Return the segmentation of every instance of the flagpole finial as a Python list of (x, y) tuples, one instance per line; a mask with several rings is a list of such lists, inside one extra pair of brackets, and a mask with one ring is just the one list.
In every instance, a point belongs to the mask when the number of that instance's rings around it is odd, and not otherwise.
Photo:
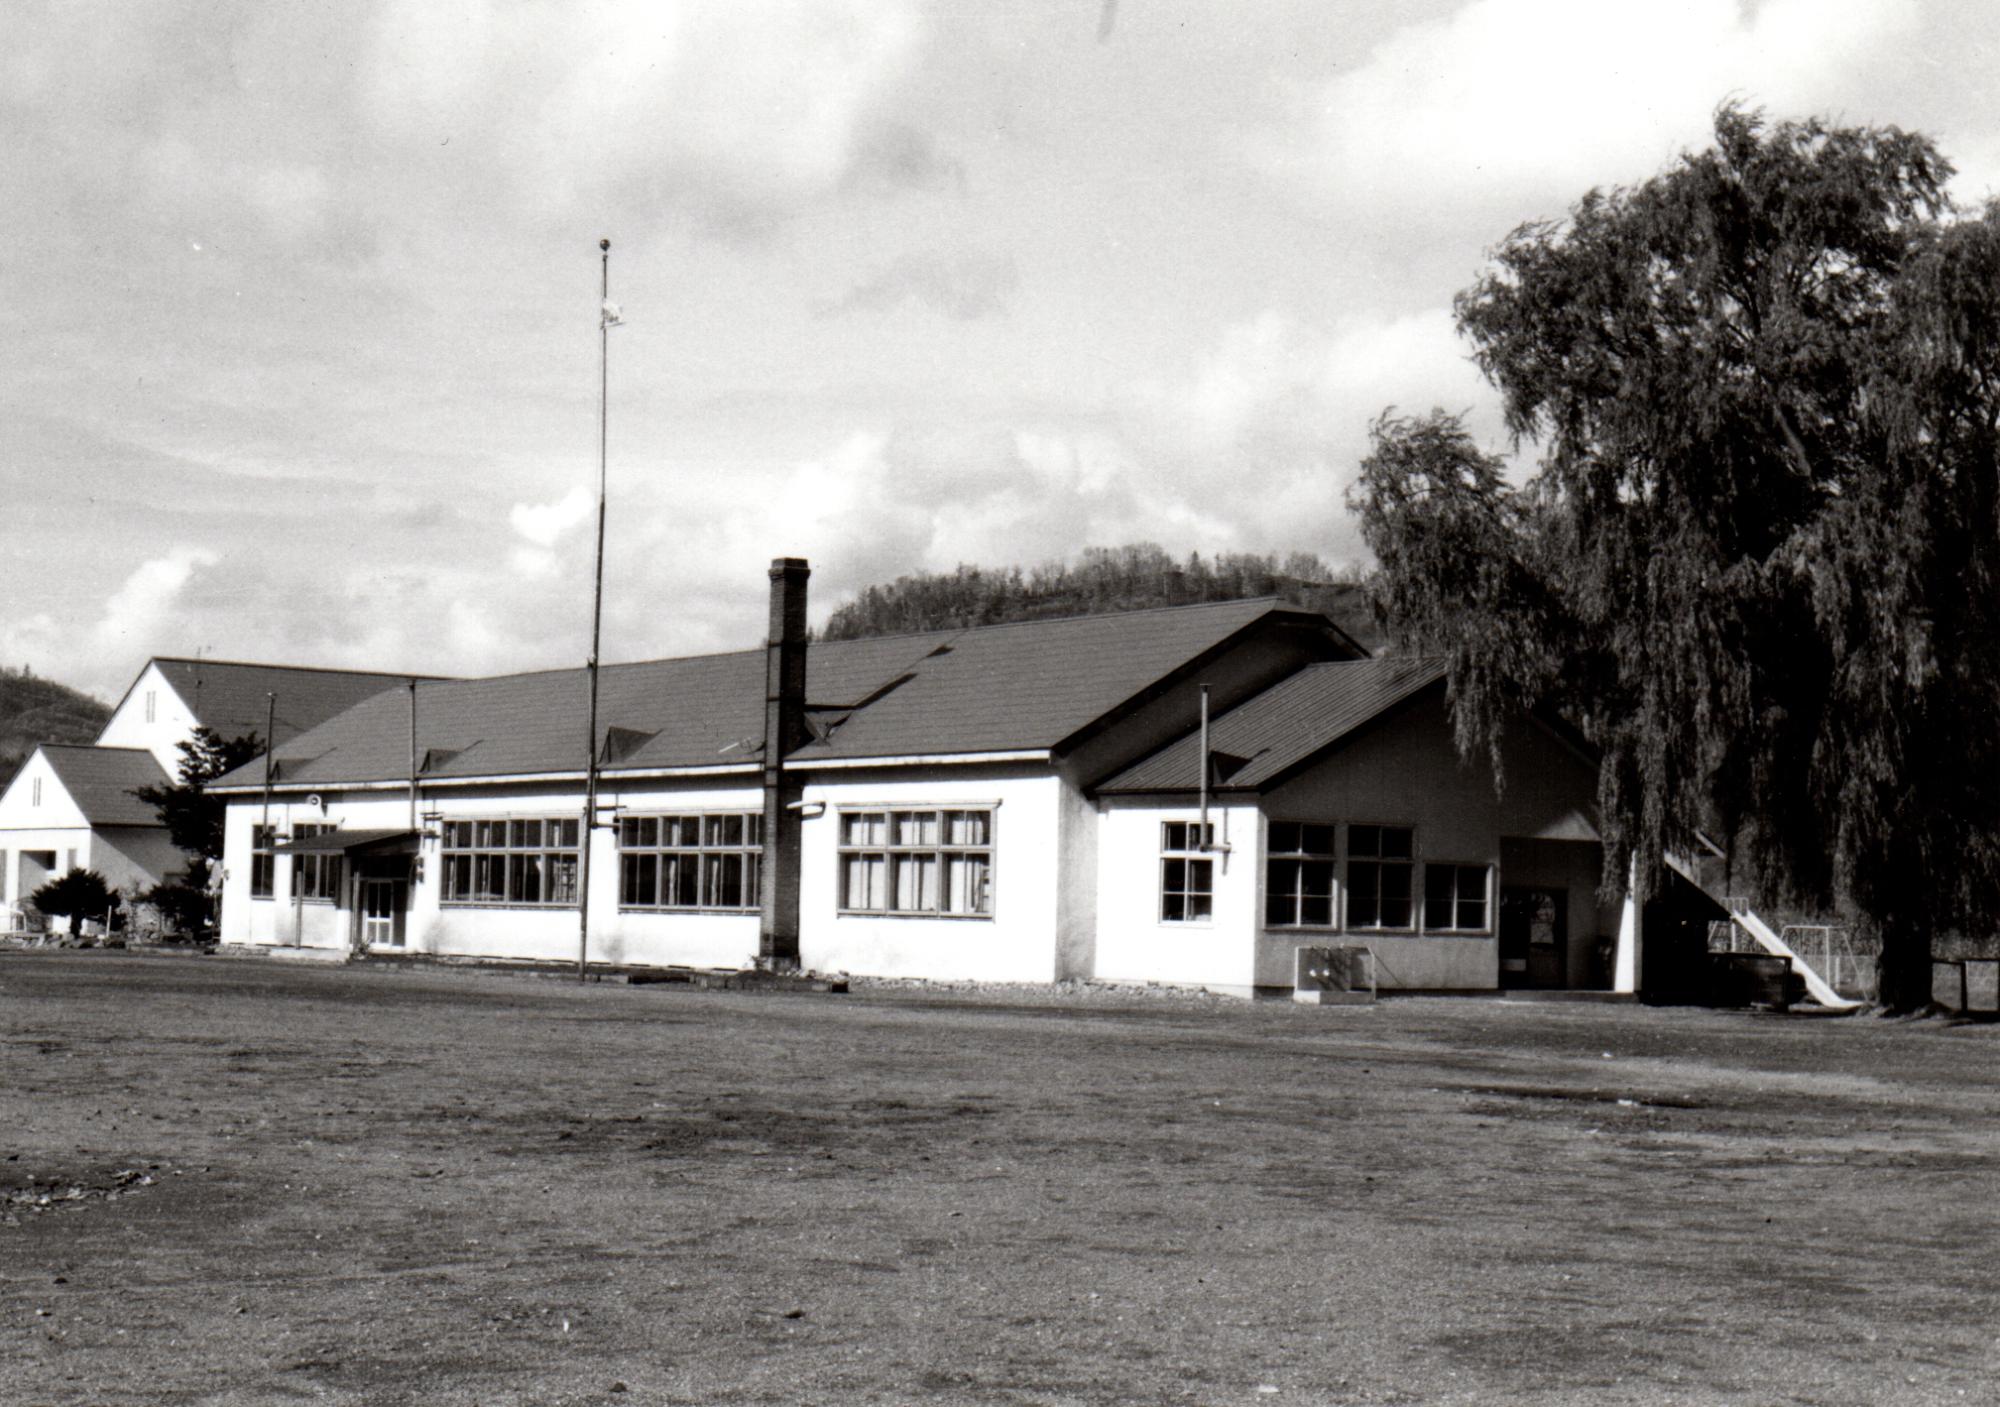
[(601, 238), (599, 242), (599, 246), (601, 250), (607, 252), (611, 246), (611, 241), (607, 238)]

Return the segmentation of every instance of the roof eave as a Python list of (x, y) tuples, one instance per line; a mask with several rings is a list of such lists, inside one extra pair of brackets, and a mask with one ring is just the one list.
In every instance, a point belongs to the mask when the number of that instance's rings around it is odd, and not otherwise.
[(1073, 750), (1110, 729), (1139, 709), (1197, 675), (1219, 658), (1238, 646), (1248, 634), (1269, 624), (1274, 618), (1295, 617), (1303, 624), (1332, 631), (1347, 639), (1323, 614), (1298, 607), (1274, 604), (1250, 619), (1203, 651), (1187, 660), (1052, 745), (1050, 749), (1052, 755)]

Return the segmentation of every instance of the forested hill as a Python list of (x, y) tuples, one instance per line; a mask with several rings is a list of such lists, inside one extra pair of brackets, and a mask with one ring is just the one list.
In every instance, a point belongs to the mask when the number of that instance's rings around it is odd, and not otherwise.
[(1374, 650), (1383, 642), (1365, 589), (1312, 554), (1223, 554), (1178, 561), (1155, 545), (1087, 549), (1078, 563), (1046, 563), (1027, 570), (962, 565), (953, 573), (916, 573), (867, 590), (835, 610), (820, 638), (831, 640), (1269, 596), (1323, 612), (1362, 644)]
[(111, 713), (110, 708), (92, 697), (54, 681), (34, 676), (29, 670), (0, 667), (0, 786), (4, 786), (35, 746), (42, 743), (89, 743), (95, 739)]

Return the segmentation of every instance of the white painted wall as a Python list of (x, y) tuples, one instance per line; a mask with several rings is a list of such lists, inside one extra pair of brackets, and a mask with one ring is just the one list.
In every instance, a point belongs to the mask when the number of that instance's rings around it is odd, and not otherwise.
[[(616, 831), (601, 829), (594, 834), (589, 878), (592, 963), (646, 966), (739, 967), (757, 953), (758, 915), (620, 912)], [(569, 962), (579, 955), (578, 908), (445, 905), (441, 898), (441, 845), (436, 822), (428, 822), (411, 891), (403, 951), (430, 955)], [(222, 932), (223, 942), (347, 950), (354, 940), (351, 875), (343, 875), (341, 902), (293, 902), (291, 862), (279, 855), (270, 899), (253, 899), (249, 893), (251, 831), (263, 812), (259, 797), (232, 798), (227, 817)], [(440, 788), (423, 792), (418, 812), (450, 819), (581, 815), (582, 789), (552, 785), (511, 788)], [(323, 809), (307, 807), (296, 794), (274, 793), (270, 823), (285, 836), (300, 822), (336, 824), (343, 829), (401, 829), (409, 824), (408, 794), (400, 791), (349, 792), (325, 789)], [(603, 787), (600, 812), (754, 811), (761, 799), (755, 786), (678, 787), (654, 783)]]
[[(846, 773), (827, 771), (804, 788), (804, 801), (824, 804), (825, 812), (802, 821), (801, 962), (809, 970), (864, 975), (962, 980), (1044, 982), (1056, 979), (1063, 783), (1044, 767), (1024, 764), (1010, 767), (940, 766)], [(937, 918), (840, 914), (839, 807), (994, 806), (991, 917)]]
[[(1104, 979), (1196, 985), (1236, 993), (1293, 986), (1299, 947), (1363, 943), (1376, 953), (1379, 981), (1384, 988), (1491, 990), (1499, 984), (1497, 932), (1503, 837), (1574, 843), (1535, 848), (1538, 866), (1522, 880), (1569, 886), (1570, 982), (1585, 981), (1593, 939), (1616, 929), (1617, 906), (1599, 906), (1595, 897), (1594, 772), (1542, 730), (1523, 725), (1506, 744), (1507, 793), (1496, 799), (1487, 766), (1459, 764), (1443, 699), (1433, 697), (1395, 715), (1260, 801), (1231, 797), (1210, 811), (1230, 851), (1218, 859), (1214, 919), (1208, 926), (1159, 920), (1161, 823), (1197, 819), (1193, 798), (1104, 798), (1099, 807), (1096, 973)], [(1467, 936), (1322, 929), (1265, 928), (1263, 921), (1266, 837), (1270, 820), (1413, 826), (1418, 860), (1492, 866), (1489, 935)], [(1336, 894), (1336, 915), (1345, 920), (1344, 894)]]
[[(73, 866), (92, 867), (92, 835), (80, 811), (39, 748), (25, 762), (0, 797), (0, 902), (10, 910), (0, 916), (0, 927), (12, 926), (18, 907), (39, 884)], [(50, 861), (44, 873), (43, 855)]]
[[(177, 744), (191, 737), (197, 721), (189, 705), (182, 700), (155, 663), (149, 663), (105, 724), (96, 741), (98, 746), (144, 748), (152, 751), (170, 778), (179, 779), (181, 758)], [(153, 718), (149, 722), (146, 716), (149, 693), (153, 700)]]
[(1097, 970), (1098, 876), (1100, 824), (1095, 807), (1066, 774), (1058, 787), (1058, 852), (1056, 948), (1056, 980), (1093, 978)]
[(1241, 800), (1209, 807), (1218, 851), (1213, 857), (1214, 913), (1210, 922), (1164, 922), (1160, 915), (1163, 821), (1199, 821), (1199, 808), (1193, 804), (1162, 805), (1128, 798), (1107, 798), (1100, 808), (1098, 844), (1096, 977), (1106, 980), (1184, 985), (1248, 996), (1256, 980), (1253, 941), (1261, 901), (1258, 820), (1254, 804)]
[(0, 795), (0, 832), (19, 829), (80, 828), (88, 824), (82, 812), (70, 797), (42, 749), (37, 748), (23, 764), (13, 780)]
[[(0, 869), (4, 869), (4, 902), (20, 905), (39, 884), (74, 867), (91, 867), (91, 834), (87, 828), (23, 828), (0, 834)], [(42, 872), (44, 862), (39, 857), (48, 856), (46, 873)]]

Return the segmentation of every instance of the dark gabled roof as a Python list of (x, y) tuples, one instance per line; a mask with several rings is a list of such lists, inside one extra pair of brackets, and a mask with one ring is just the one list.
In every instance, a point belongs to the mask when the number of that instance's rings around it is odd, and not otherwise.
[[(1314, 622), (1321, 618), (1259, 600), (812, 644), (808, 650), (808, 706), (815, 737), (793, 755), (796, 762), (1052, 749), (1174, 671), (1273, 615)], [(758, 650), (609, 666), (601, 672), (598, 741), (607, 771), (755, 764), (761, 759), (766, 651)], [(421, 684), (417, 692), (417, 752), (423, 778), (490, 777), (582, 770), (588, 675), (581, 669)], [(276, 779), (288, 784), (400, 780), (409, 774), (409, 695), (400, 690), (368, 699), (276, 750)], [(225, 788), (262, 784), (260, 760), (217, 782)]]
[(159, 826), (161, 822), (155, 808), (131, 796), (133, 788), (173, 784), (149, 749), (44, 744), (40, 749), (68, 795), (91, 826)]
[[(879, 674), (878, 697), (835, 726), (827, 740), (808, 744), (795, 755), (799, 761), (1055, 748), (1178, 668), (1275, 613), (1298, 615), (1270, 598), (1000, 625), (870, 641), (895, 672)], [(903, 658), (895, 660), (894, 649), (900, 640)]]
[[(1302, 765), (1356, 733), (1377, 718), (1445, 678), (1448, 666), (1442, 658), (1378, 658), (1308, 665), (1211, 722), (1210, 750), (1215, 762), (1213, 789), (1224, 791), (1258, 790), (1285, 779)], [(1192, 732), (1110, 778), (1095, 789), (1100, 794), (1198, 791), (1200, 776), (1200, 739)]]
[(405, 685), (411, 675), (157, 656), (153, 662), (200, 723), (228, 740), (254, 733), (262, 739), (271, 723), (272, 703), (276, 702), (274, 731), (280, 744), (315, 727), (369, 697)]

